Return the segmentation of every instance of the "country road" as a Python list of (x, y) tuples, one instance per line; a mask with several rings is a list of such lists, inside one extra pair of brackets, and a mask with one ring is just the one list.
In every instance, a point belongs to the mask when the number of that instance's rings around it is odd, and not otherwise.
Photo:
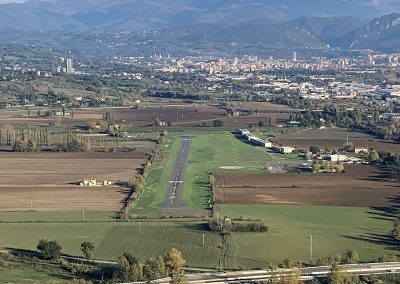
[(184, 182), (185, 172), (189, 156), (189, 152), (191, 143), (191, 137), (181, 137), (181, 145), (177, 155), (174, 168), (169, 182), (165, 200), (160, 207), (163, 208), (182, 208), (182, 195)]
[[(250, 283), (253, 281), (264, 281), (274, 279), (291, 274), (296, 270), (288, 269), (278, 269), (273, 271), (267, 270), (244, 271), (232, 272), (218, 272), (208, 269), (195, 268), (185, 267), (184, 270), (188, 273), (189, 271), (197, 273), (187, 274), (187, 283), (197, 284), (204, 283)], [(348, 272), (360, 275), (384, 274), (395, 273), (400, 273), (400, 262), (388, 262), (386, 263), (374, 263), (354, 264), (340, 265)], [(330, 273), (330, 266), (321, 266), (317, 267), (308, 267), (300, 269), (301, 275), (301, 280), (311, 280), (316, 278), (325, 276)], [(21, 250), (0, 250), (0, 253), (6, 253), (10, 252), (16, 254), (38, 256), (37, 252)], [(114, 261), (91, 260), (91, 262), (102, 264), (111, 264), (115, 265), (118, 263)], [(171, 279), (167, 278), (152, 281), (152, 283), (162, 284), (170, 283)], [(61, 257), (68, 260), (72, 260), (86, 262), (86, 260), (82, 258), (69, 256), (64, 256)], [(128, 284), (145, 283), (147, 282), (132, 282)]]

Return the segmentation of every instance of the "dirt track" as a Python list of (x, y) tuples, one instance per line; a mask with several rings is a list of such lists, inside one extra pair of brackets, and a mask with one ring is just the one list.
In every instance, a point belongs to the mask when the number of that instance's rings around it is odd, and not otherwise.
[(217, 183), (220, 189), (215, 195), (216, 203), (241, 204), (295, 204), (318, 205), (355, 206), (355, 207), (374, 206), (392, 206), (400, 196), (400, 187), (396, 177), (395, 173), (390, 172), (385, 168), (375, 168), (368, 166), (348, 165), (346, 174), (298, 174), (294, 173), (284, 174), (266, 174), (260, 175), (238, 174), (224, 174), (218, 175)]

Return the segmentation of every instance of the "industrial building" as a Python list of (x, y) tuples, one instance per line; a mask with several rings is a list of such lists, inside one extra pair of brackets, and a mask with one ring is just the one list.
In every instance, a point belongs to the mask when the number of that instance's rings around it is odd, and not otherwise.
[(292, 154), (296, 149), (292, 147), (288, 146), (283, 146), (278, 144), (274, 144), (270, 141), (261, 139), (253, 135), (249, 130), (245, 129), (239, 129), (239, 131), (240, 135), (248, 141), (255, 145), (265, 147), (276, 152), (284, 154)]

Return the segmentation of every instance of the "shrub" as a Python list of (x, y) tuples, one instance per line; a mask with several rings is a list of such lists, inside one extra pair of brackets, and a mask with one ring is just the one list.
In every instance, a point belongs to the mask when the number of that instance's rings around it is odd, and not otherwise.
[(44, 258), (48, 259), (52, 259), (52, 260), (61, 258), (62, 252), (62, 248), (60, 244), (59, 245), (57, 241), (48, 241), (44, 239), (41, 239), (38, 244), (37, 247), (38, 250)]

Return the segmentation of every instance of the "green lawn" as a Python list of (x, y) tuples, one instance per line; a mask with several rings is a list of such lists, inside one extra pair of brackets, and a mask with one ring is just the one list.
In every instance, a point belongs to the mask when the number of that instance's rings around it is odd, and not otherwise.
[(235, 233), (230, 237), (233, 245), (230, 249), (231, 260), (235, 266), (252, 267), (264, 267), (268, 263), (273, 262), (278, 263), (287, 257), (298, 259), (308, 263), (310, 259), (310, 234), (313, 238), (313, 259), (332, 254), (338, 254), (350, 249), (358, 251), (361, 259), (365, 261), (371, 261), (380, 256), (391, 254), (397, 254), (399, 246), (391, 240), (391, 231), (393, 227), (393, 220), (380, 212), (365, 208), (282, 205), (217, 205), (221, 216), (253, 218), (260, 218), (270, 227), (270, 231), (266, 233)]
[[(212, 268), (218, 267), (219, 254), (220, 250), (218, 247), (219, 243), (219, 236), (205, 230), (207, 226), (206, 224), (192, 223), (144, 223), (140, 225), (130, 226), (115, 226), (110, 229), (99, 246), (96, 252), (96, 256), (100, 258), (106, 258), (117, 259), (123, 252), (128, 251), (132, 253), (138, 258), (145, 259), (159, 255), (165, 255), (172, 247), (181, 250), (189, 266)], [(202, 245), (202, 240), (204, 234), (205, 246)]]
[(0, 267), (0, 283), (11, 283), (26, 284), (49, 283), (62, 283), (69, 280), (73, 280), (75, 277), (71, 275), (65, 274), (59, 274), (40, 272), (27, 268), (22, 269), (12, 268), (8, 268)]
[[(349, 249), (358, 250), (362, 261), (373, 260), (379, 256), (398, 253), (397, 244), (392, 242), (391, 235), (393, 220), (380, 212), (365, 208), (275, 205), (217, 205), (220, 216), (254, 218), (261, 218), (271, 229), (266, 233), (234, 233), (228, 238), (229, 248), (227, 263), (228, 268), (262, 268), (271, 262), (280, 263), (287, 257), (299, 259), (308, 262), (310, 258), (310, 233), (313, 237), (313, 254), (314, 260), (319, 257), (341, 253)], [(218, 235), (207, 231), (205, 223), (191, 222), (127, 222), (47, 223), (0, 223), (0, 248), (13, 248), (34, 250), (39, 239), (43, 238), (59, 241), (65, 253), (73, 255), (81, 255), (80, 244), (85, 241), (91, 241), (96, 245), (95, 257), (99, 259), (115, 260), (125, 252), (130, 252), (139, 258), (144, 259), (166, 253), (170, 248), (175, 247), (181, 250), (189, 266), (212, 268), (217, 268), (220, 255), (220, 240)], [(204, 233), (205, 246), (201, 245)]]
[(173, 169), (178, 151), (180, 147), (180, 138), (176, 135), (168, 135), (167, 140), (161, 149), (162, 153), (162, 161), (156, 168), (151, 171), (146, 181), (146, 186), (137, 203), (134, 209), (130, 211), (135, 215), (156, 215), (158, 206), (162, 203), (166, 195), (166, 192)]
[(193, 136), (190, 151), (189, 162), (186, 171), (183, 198), (184, 203), (191, 208), (207, 208), (209, 199), (211, 198), (211, 192), (208, 185), (209, 181), (209, 172), (245, 172), (254, 173), (267, 171), (269, 161), (273, 160), (273, 156), (267, 152), (267, 149), (251, 145), (238, 139), (230, 132), (213, 132), (197, 134)]
[[(105, 223), (6, 223), (0, 224), (1, 235), (0, 240), (0, 249), (11, 248), (34, 250), (39, 239), (57, 240), (63, 246), (63, 252), (72, 255), (81, 255), (80, 244), (85, 241), (91, 241), (96, 245), (95, 258), (109, 260), (115, 260), (125, 252), (130, 252), (139, 258), (144, 259), (164, 254), (172, 247), (181, 250), (189, 266), (213, 268), (217, 267), (219, 258), (219, 236), (204, 230), (207, 224), (192, 222), (186, 223), (174, 222), (141, 222), (129, 223), (107, 222)], [(201, 246), (204, 233), (205, 246)]]
[(239, 172), (258, 173), (268, 171), (268, 164), (272, 161), (276, 162), (281, 160), (297, 162), (301, 160), (296, 156), (292, 156), (268, 153), (266, 148), (254, 146), (239, 139), (229, 131), (205, 132), (185, 133), (178, 132), (169, 134), (167, 143), (162, 150), (164, 159), (156, 169), (152, 170), (147, 180), (146, 187), (132, 213), (136, 215), (156, 216), (158, 211), (157, 207), (162, 203), (165, 197), (168, 184), (176, 159), (177, 153), (180, 147), (180, 136), (191, 136), (192, 140), (185, 177), (184, 190), (182, 197), (186, 208), (190, 209), (202, 215), (206, 215), (203, 210), (209, 207), (208, 201), (211, 199), (211, 191), (209, 185), (209, 172)]

